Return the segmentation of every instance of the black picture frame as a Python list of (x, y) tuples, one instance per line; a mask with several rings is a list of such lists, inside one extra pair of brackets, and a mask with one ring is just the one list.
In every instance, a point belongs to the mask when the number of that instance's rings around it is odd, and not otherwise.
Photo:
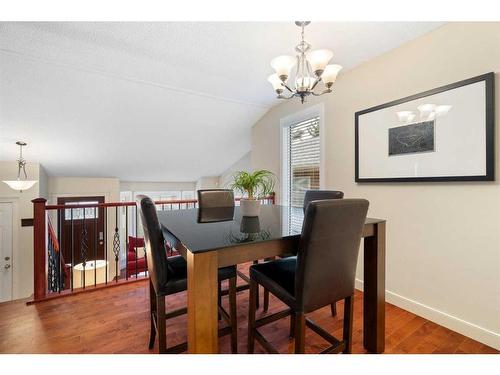
[[(494, 72), (490, 72), (485, 74), (443, 86), (373, 107), (361, 111), (355, 112), (355, 183), (402, 182), (435, 182), (458, 181), (495, 181), (494, 166), (494, 126), (495, 120), (494, 97)], [(486, 122), (485, 126), (486, 134), (486, 151), (485, 155), (486, 161), (486, 173), (483, 175), (465, 176), (449, 176), (417, 177), (359, 178), (359, 118), (361, 115), (376, 111), (425, 97), (479, 82), (485, 81), (485, 106)]]

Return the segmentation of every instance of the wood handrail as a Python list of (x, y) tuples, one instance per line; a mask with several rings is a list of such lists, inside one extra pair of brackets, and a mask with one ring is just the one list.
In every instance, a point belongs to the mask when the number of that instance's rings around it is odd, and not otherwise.
[[(45, 210), (52, 210), (76, 208), (94, 208), (117, 207), (121, 207), (136, 206), (136, 202), (109, 202), (107, 203), (89, 203), (78, 205), (60, 205), (62, 204), (54, 205), (47, 205)], [(170, 200), (166, 201), (157, 201), (153, 202), (157, 205), (166, 204), (188, 204), (197, 203), (197, 200)]]
[[(94, 208), (117, 207), (121, 207), (136, 206), (136, 202), (109, 202), (107, 203), (89, 203), (78, 205), (63, 205), (59, 204), (55, 205), (46, 205), (44, 210), (56, 210), (74, 208)], [(153, 202), (157, 205), (176, 204), (195, 204), (199, 201), (196, 199), (188, 199), (182, 200), (173, 200), (157, 201)], [(259, 200), (271, 200), (274, 204), (275, 194), (270, 195), (265, 197), (260, 198)], [(239, 201), (243, 198), (235, 198), (235, 201)]]

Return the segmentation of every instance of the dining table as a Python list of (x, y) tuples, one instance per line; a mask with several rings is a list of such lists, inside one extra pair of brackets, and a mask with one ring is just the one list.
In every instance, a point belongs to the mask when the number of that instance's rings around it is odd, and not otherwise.
[[(218, 268), (276, 257), (297, 254), (304, 215), (301, 207), (284, 206), (271, 204), (262, 206), (258, 217), (243, 217), (239, 207), (219, 209), (203, 209), (197, 208), (178, 210), (158, 211), (158, 217), (165, 240), (183, 256), (187, 263), (188, 353), (218, 353)], [(362, 262), (363, 268), (363, 345), (368, 352), (383, 353), (385, 343), (385, 245), (386, 221), (381, 219), (367, 218), (362, 232), (363, 252)]]

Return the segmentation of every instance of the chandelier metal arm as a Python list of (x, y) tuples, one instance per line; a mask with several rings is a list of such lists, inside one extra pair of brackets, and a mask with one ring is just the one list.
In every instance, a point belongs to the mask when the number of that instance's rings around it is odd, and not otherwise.
[(293, 93), (291, 95), (287, 97), (281, 94), (280, 94), (276, 97), (279, 99), (283, 99), (287, 100), (292, 98), (296, 96), (295, 93), (291, 92)]
[(18, 160), (18, 170), (17, 179), (19, 180), (21, 175), (21, 171), (23, 171), (23, 173), (26, 180), (27, 178), (27, 174), (25, 168), (26, 163), (25, 159), (21, 158), (19, 159)]
[(314, 90), (317, 85), (321, 80), (321, 77), (317, 77), (310, 89), (312, 91)]
[(295, 94), (295, 91), (290, 88), (285, 82), (282, 82), (282, 86), (284, 86), (290, 93)]
[(311, 92), (312, 94), (312, 95), (316, 96), (320, 96), (324, 94), (330, 93), (333, 91), (330, 89), (326, 89), (320, 93)]

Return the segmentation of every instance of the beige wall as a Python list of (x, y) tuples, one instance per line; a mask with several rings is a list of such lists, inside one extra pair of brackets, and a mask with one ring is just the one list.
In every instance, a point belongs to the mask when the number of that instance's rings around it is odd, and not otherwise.
[(74, 177), (49, 177), (48, 184), (49, 201), (52, 205), (57, 203), (57, 197), (64, 196), (104, 196), (107, 203), (108, 202), (112, 202), (119, 201), (120, 181), (115, 178), (96, 178)]
[[(387, 298), (390, 302), (500, 349), (500, 182), (356, 184), (354, 180), (354, 112), (410, 95), (492, 71), (496, 72), (496, 125), (500, 124), (500, 97), (498, 75), (500, 68), (500, 23), (452, 23), (438, 29), (341, 75), (335, 85), (333, 94), (314, 99), (302, 106), (297, 100), (285, 102), (269, 111), (254, 127), (252, 133), (252, 163), (255, 168), (267, 168), (280, 175), (280, 119), (311, 105), (323, 102), (325, 109), (325, 136), (326, 188), (343, 190), (347, 197), (364, 197), (370, 200), (370, 216), (387, 219)], [(496, 177), (500, 179), (499, 164), (500, 131), (496, 131)], [(358, 287), (362, 288), (362, 272), (358, 266)]]
[[(40, 189), (45, 190), (45, 185), (46, 176), (39, 164), (29, 162), (26, 166), (26, 170), (29, 179), (37, 179), (39, 182), (29, 189), (22, 192), (15, 191), (1, 181), (0, 184), (0, 202), (13, 202), (13, 253), (12, 260), (13, 288), (13, 299), (25, 298), (30, 296), (33, 291), (33, 227), (21, 227), (21, 218), (33, 218), (33, 209), (31, 200), (40, 197)], [(17, 165), (15, 161), (0, 161), (0, 181), (5, 180), (12, 180), (16, 178), (17, 174)]]
[(234, 172), (239, 171), (252, 171), (251, 158), (251, 152), (248, 152), (225, 171), (224, 171), (219, 178), (219, 186), (222, 188), (228, 188), (232, 181), (233, 181), (232, 176)]

